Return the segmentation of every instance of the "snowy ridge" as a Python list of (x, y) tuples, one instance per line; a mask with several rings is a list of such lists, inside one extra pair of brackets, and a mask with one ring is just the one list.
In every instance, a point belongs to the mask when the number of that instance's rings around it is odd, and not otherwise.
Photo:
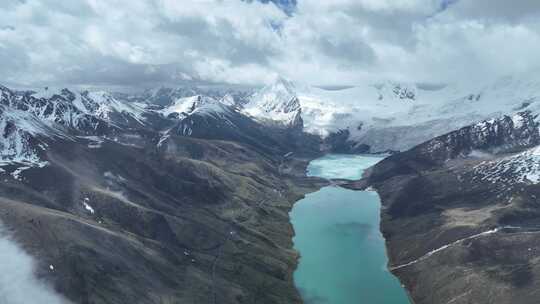
[[(2, 134), (0, 138), (0, 166), (12, 165), (23, 166), (19, 168), (42, 167), (47, 163), (42, 159), (49, 143), (58, 139), (71, 140), (78, 140), (75, 135), (98, 136), (105, 135), (115, 129), (144, 124), (144, 118), (145, 110), (126, 101), (122, 101), (105, 92), (71, 91), (67, 89), (55, 90), (47, 88), (39, 91), (16, 92), (0, 85), (0, 130)], [(21, 170), (15, 170), (12, 175), (19, 175)]]
[(146, 111), (137, 104), (119, 100), (112, 96), (110, 93), (102, 91), (97, 91), (95, 92), (82, 92), (74, 101), (74, 105), (78, 107), (78, 109), (84, 113), (94, 115), (105, 120), (111, 121), (113, 113), (120, 113), (132, 118), (144, 126), (145, 123), (143, 115)]
[[(42, 139), (49, 138), (70, 138), (69, 136), (53, 126), (54, 122), (51, 118), (57, 109), (53, 107), (48, 109), (38, 104), (26, 104), (20, 97), (5, 87), (0, 87), (0, 127), (2, 134), (0, 137), (0, 166), (17, 164), (23, 166), (23, 168), (38, 167), (42, 167), (47, 163), (39, 158), (48, 145)], [(16, 179), (20, 172), (14, 171)]]
[(170, 117), (172, 113), (174, 116), (181, 118), (185, 117), (201, 107), (211, 105), (217, 105), (218, 101), (213, 98), (206, 96), (198, 95), (187, 97), (177, 99), (171, 104), (162, 110), (160, 111), (165, 117)]
[[(27, 166), (41, 166), (44, 164), (40, 159), (38, 146), (34, 144), (34, 136), (41, 135), (47, 136), (49, 130), (46, 126), (27, 113), (19, 110), (6, 111), (3, 106), (0, 110), (0, 129), (3, 135), (0, 138), (0, 166), (17, 163)], [(41, 146), (43, 150), (46, 146)]]
[(133, 120), (143, 126), (145, 109), (134, 103), (116, 98), (110, 93), (103, 91), (82, 91), (65, 89), (57, 90), (46, 88), (46, 89), (30, 92), (20, 97), (21, 102), (29, 106), (31, 111), (38, 116), (43, 119), (78, 129), (83, 129), (90, 125), (96, 128), (95, 124), (100, 120), (115, 125), (129, 125)]
[(496, 160), (492, 161), (485, 161), (474, 167), (475, 180), (482, 180), (494, 183), (499, 183), (509, 185), (519, 183), (529, 183), (538, 184), (540, 181), (540, 145), (523, 152)]
[(468, 126), (433, 139), (418, 147), (424, 155), (429, 155), (432, 159), (444, 160), (451, 159), (460, 156), (466, 156), (476, 151), (483, 151), (483, 153), (506, 153), (531, 147), (540, 144), (540, 138), (539, 125), (535, 120), (537, 115), (533, 115), (528, 111), (516, 113), (512, 116), (503, 115), (502, 117), (487, 120)]
[(231, 105), (231, 98), (225, 98), (218, 100), (208, 96), (198, 95), (187, 97), (177, 99), (171, 104), (160, 111), (158, 111), (166, 117), (181, 120), (176, 128), (172, 128), (165, 132), (158, 143), (158, 147), (162, 145), (169, 137), (171, 132), (184, 136), (192, 136), (195, 127), (204, 128), (216, 123), (225, 124), (233, 128), (237, 128), (235, 124), (231, 121), (231, 116), (235, 110), (234, 101)]
[(142, 94), (128, 97), (132, 101), (143, 101), (149, 104), (164, 106), (169, 106), (179, 99), (200, 95), (209, 97), (219, 101), (227, 105), (237, 105), (243, 102), (244, 98), (249, 94), (251, 90), (239, 90), (228, 87), (216, 88), (211, 87), (207, 88), (199, 87), (179, 87), (173, 88), (161, 86), (156, 88), (145, 90)]
[[(232, 128), (237, 128), (231, 117), (234, 113), (232, 108), (217, 101), (213, 100), (211, 102), (207, 102), (196, 107), (182, 118), (177, 128), (176, 133), (185, 136), (190, 136), (194, 133), (194, 128), (204, 128), (208, 126), (218, 125), (222, 124)], [(168, 134), (171, 130), (165, 135), (168, 136)]]

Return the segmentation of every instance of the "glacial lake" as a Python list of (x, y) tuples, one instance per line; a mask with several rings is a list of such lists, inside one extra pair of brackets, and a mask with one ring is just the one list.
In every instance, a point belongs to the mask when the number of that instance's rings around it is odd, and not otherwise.
[[(408, 304), (409, 300), (399, 281), (387, 269), (387, 258), (384, 240), (379, 230), (380, 216), (380, 201), (376, 192), (366, 191), (354, 191), (338, 187), (328, 186), (317, 192), (309, 194), (303, 199), (297, 202), (290, 214), (291, 220), (295, 230), (294, 246), (301, 256), (298, 267), (294, 274), (294, 281), (306, 304)], [(308, 168), (308, 175), (330, 178), (359, 179), (365, 169), (375, 164), (383, 158), (375, 156), (341, 155), (328, 155), (311, 162)]]

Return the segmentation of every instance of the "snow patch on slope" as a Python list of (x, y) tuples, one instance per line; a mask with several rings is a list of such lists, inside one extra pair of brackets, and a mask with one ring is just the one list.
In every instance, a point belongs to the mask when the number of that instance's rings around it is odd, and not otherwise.
[(474, 167), (475, 178), (493, 183), (513, 184), (518, 183), (531, 183), (536, 184), (540, 183), (540, 146), (536, 146), (521, 153), (502, 158), (502, 159), (491, 161), (485, 161)]
[[(145, 110), (134, 103), (130, 103), (125, 101), (121, 101), (112, 96), (110, 93), (102, 91), (96, 91), (92, 92), (82, 92), (82, 101), (83, 107), (78, 109), (88, 114), (91, 114), (106, 120), (111, 120), (111, 114), (116, 112), (125, 114), (131, 117), (141, 124), (144, 124), (144, 116)], [(77, 106), (78, 103), (81, 106), (78, 102), (73, 104)]]
[[(102, 135), (121, 126), (129, 126), (142, 125), (146, 122), (144, 116), (146, 110), (125, 100), (117, 99), (113, 95), (103, 91), (71, 91), (67, 89), (58, 89), (46, 88), (41, 90), (25, 91), (14, 91), (0, 85), (0, 140), (0, 166), (11, 165), (19, 165), (23, 170), (27, 167), (42, 167), (47, 163), (40, 159), (47, 147), (46, 141), (56, 139), (77, 140), (72, 134), (91, 135)], [(95, 140), (90, 147), (98, 148), (102, 140)], [(20, 171), (12, 171), (12, 175), (16, 178), (20, 177)]]
[(172, 114), (177, 114), (182, 117), (190, 114), (202, 106), (213, 105), (219, 102), (213, 98), (206, 96), (199, 95), (195, 95), (190, 97), (180, 98), (174, 101), (173, 103), (160, 111), (163, 115), (168, 116)]
[(233, 114), (233, 107), (222, 102), (224, 101), (205, 96), (198, 95), (190, 97), (182, 98), (178, 99), (160, 112), (167, 117), (172, 117), (173, 115), (181, 120), (178, 126), (163, 133), (158, 143), (159, 148), (169, 137), (171, 132), (178, 132), (185, 136), (192, 136), (195, 123), (193, 119), (194, 116), (200, 117), (206, 120), (216, 120), (231, 126), (236, 127), (229, 117)]
[[(43, 167), (48, 163), (40, 159), (39, 155), (41, 151), (46, 148), (46, 144), (36, 144), (40, 141), (37, 137), (50, 137), (61, 136), (60, 132), (51, 128), (44, 124), (34, 116), (27, 112), (13, 109), (7, 109), (4, 107), (0, 107), (0, 132), (2, 132), (2, 136), (0, 136), (0, 167), (13, 164), (23, 164), (25, 168), (34, 167)], [(18, 179), (20, 171), (14, 177)]]

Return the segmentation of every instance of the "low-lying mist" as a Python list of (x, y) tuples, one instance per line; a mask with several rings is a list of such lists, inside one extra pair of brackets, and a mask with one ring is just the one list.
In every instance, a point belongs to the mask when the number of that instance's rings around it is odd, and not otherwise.
[(0, 226), (0, 303), (5, 304), (25, 304), (36, 303), (59, 304), (67, 304), (68, 302), (59, 295), (55, 293), (52, 288), (36, 278), (34, 271), (35, 263), (33, 258), (25, 252), (5, 233), (5, 229)]

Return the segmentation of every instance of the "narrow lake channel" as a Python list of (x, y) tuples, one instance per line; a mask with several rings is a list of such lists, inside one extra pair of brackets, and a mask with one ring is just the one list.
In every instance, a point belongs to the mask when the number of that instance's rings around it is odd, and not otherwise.
[[(291, 220), (295, 230), (294, 245), (301, 255), (298, 267), (294, 274), (295, 283), (306, 304), (408, 304), (409, 300), (398, 280), (387, 269), (387, 259), (384, 240), (379, 230), (380, 216), (380, 201), (376, 192), (366, 191), (353, 191), (338, 187), (329, 186), (307, 196), (296, 203), (290, 214)], [(357, 179), (361, 177), (363, 170), (373, 165), (383, 158), (376, 156), (341, 155), (328, 155), (311, 162), (308, 168), (308, 175), (329, 178)]]

